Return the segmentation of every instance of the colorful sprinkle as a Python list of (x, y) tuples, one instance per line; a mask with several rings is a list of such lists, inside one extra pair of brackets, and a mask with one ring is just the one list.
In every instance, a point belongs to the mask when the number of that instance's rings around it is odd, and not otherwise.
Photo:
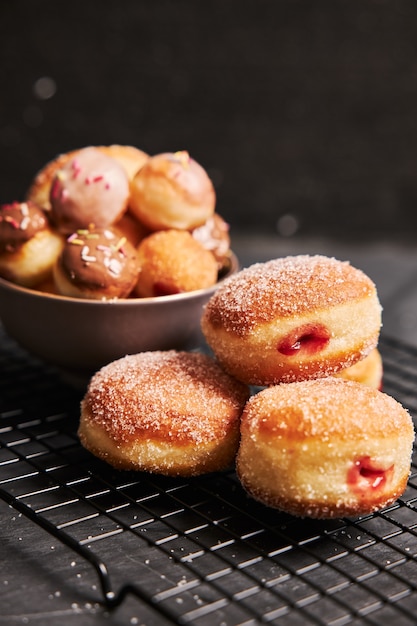
[(13, 228), (18, 229), (19, 227), (19, 223), (15, 219), (10, 216), (5, 216), (4, 219), (4, 221), (8, 222)]
[(21, 230), (26, 230), (30, 224), (30, 218), (29, 216), (25, 216), (22, 221), (20, 225)]
[(110, 273), (115, 276), (119, 276), (121, 272), (122, 267), (120, 263), (120, 262), (113, 258), (109, 262), (107, 266)]
[(88, 246), (84, 246), (81, 252), (81, 257), (84, 262), (96, 262), (97, 260), (97, 258), (96, 257), (89, 254), (90, 252), (90, 250)]
[(115, 246), (113, 246), (114, 250), (117, 251), (121, 251), (127, 240), (126, 237), (121, 237), (121, 238)]
[(56, 200), (59, 196), (61, 187), (59, 177), (57, 176), (52, 185), (51, 193), (51, 197)]
[(182, 166), (187, 169), (190, 167), (190, 162), (191, 160), (188, 151), (182, 150), (184, 151), (178, 151), (174, 153), (174, 157), (178, 160), (179, 160)]
[(71, 167), (73, 171), (73, 179), (76, 179), (81, 171), (81, 168), (78, 161), (75, 159), (74, 159), (71, 165)]

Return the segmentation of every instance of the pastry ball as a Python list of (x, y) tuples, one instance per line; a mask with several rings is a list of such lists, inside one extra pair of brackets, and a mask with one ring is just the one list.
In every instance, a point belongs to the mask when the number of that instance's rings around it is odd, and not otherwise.
[(51, 214), (57, 229), (67, 235), (80, 228), (86, 228), (92, 225), (99, 228), (107, 227), (119, 219), (126, 210), (129, 198), (129, 183), (127, 175), (123, 167), (114, 159), (104, 154), (97, 148), (90, 147), (80, 150), (71, 158), (55, 173), (50, 190)]
[[(86, 148), (79, 148), (79, 149), (60, 154), (50, 161), (38, 171), (32, 181), (26, 194), (26, 199), (34, 202), (46, 210), (51, 210), (50, 193), (53, 180), (57, 171), (61, 169), (68, 161), (76, 156), (79, 151)], [(132, 146), (114, 145), (108, 146), (89, 146), (116, 160), (122, 166), (126, 173), (130, 181), (147, 159), (148, 155), (141, 150)]]
[(381, 308), (374, 283), (361, 271), (342, 261), (318, 255), (314, 256), (302, 255), (281, 258), (253, 265), (227, 279), (209, 300), (202, 318), (202, 329), (207, 342), (224, 368), (243, 382), (260, 386), (330, 376), (364, 358), (378, 343), (381, 324)]
[(135, 289), (135, 294), (140, 297), (148, 297), (169, 295), (207, 288), (215, 284), (218, 276), (217, 263), (213, 255), (194, 239), (189, 232), (177, 230), (157, 231), (142, 240), (137, 249), (138, 254), (139, 276)]
[(111, 228), (97, 229), (81, 229), (69, 236), (61, 253), (54, 267), (53, 275), (57, 293), (71, 297), (105, 300), (128, 297), (136, 283), (139, 271), (136, 250), (121, 233)]
[(172, 350), (139, 353), (114, 361), (97, 372), (92, 378), (82, 403), (79, 434), (82, 445), (94, 454), (116, 468), (145, 471), (174, 476), (193, 476), (227, 468), (234, 463), (239, 437), (239, 419), (249, 395), (249, 389), (229, 376), (207, 355), (194, 352), (179, 352)]
[(378, 348), (374, 348), (366, 357), (353, 365), (335, 375), (342, 378), (359, 382), (381, 390), (383, 385), (383, 363), (381, 355)]
[(120, 163), (126, 172), (129, 180), (130, 181), (149, 158), (148, 154), (136, 147), (128, 145), (123, 145), (114, 144), (107, 146), (99, 146), (98, 149), (109, 157), (111, 157)]
[(192, 230), (191, 233), (195, 239), (201, 243), (204, 247), (212, 252), (217, 262), (219, 272), (228, 264), (230, 256), (230, 245), (231, 243), (229, 230), (229, 226), (225, 221), (218, 213), (214, 213), (204, 224)]
[(392, 397), (360, 383), (333, 378), (273, 386), (264, 389), (249, 400), (241, 417), (241, 441), (237, 459), (237, 472), (242, 485), (256, 499), (267, 505), (300, 517), (329, 518), (369, 514), (395, 501), (405, 490), (409, 474), (414, 436), (412, 419), (408, 412)]
[(26, 200), (33, 202), (49, 212), (51, 208), (50, 195), (51, 186), (55, 176), (56, 172), (60, 170), (67, 162), (77, 154), (78, 150), (74, 150), (69, 152), (60, 154), (50, 161), (39, 170), (34, 177), (26, 193)]
[(136, 247), (137, 247), (142, 240), (147, 236), (151, 234), (149, 230), (134, 217), (128, 209), (123, 215), (113, 226), (118, 230), (123, 233), (130, 242)]
[(0, 207), (0, 276), (22, 286), (34, 288), (52, 276), (52, 269), (64, 245), (64, 238), (52, 230), (45, 213), (41, 208), (32, 202), (15, 202), (10, 204), (5, 204)]
[(133, 214), (151, 230), (170, 229), (186, 229), (190, 230), (205, 223), (214, 213), (216, 201), (214, 187), (205, 169), (189, 156), (187, 151), (172, 153), (163, 153), (149, 158), (135, 176), (131, 184), (131, 195), (129, 206)]

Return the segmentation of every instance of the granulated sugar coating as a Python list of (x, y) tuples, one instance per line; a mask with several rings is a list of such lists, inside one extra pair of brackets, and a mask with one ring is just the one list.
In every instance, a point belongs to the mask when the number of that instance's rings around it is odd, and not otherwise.
[(282, 436), (297, 439), (315, 437), (324, 442), (336, 437), (340, 443), (362, 437), (389, 437), (412, 430), (412, 423), (410, 415), (396, 400), (389, 395), (352, 381), (346, 381), (335, 378), (324, 378), (268, 388), (257, 394), (248, 401), (244, 419), (248, 421), (247, 428), (277, 437)]
[(229, 278), (209, 300), (202, 315), (201, 326), (205, 338), (220, 364), (227, 372), (246, 384), (266, 386), (271, 384), (286, 383), (332, 375), (366, 357), (377, 344), (381, 325), (381, 307), (374, 282), (361, 271), (344, 262), (329, 257), (301, 255), (281, 258), (253, 265)]
[(268, 505), (298, 516), (320, 518), (367, 515), (394, 502), (405, 490), (410, 470), (414, 436), (413, 422), (409, 413), (391, 396), (356, 382), (333, 378), (327, 378), (279, 385), (265, 389), (254, 396), (247, 403), (241, 419), (241, 440), (236, 464), (238, 476), (246, 490), (256, 499)]
[(374, 282), (360, 270), (353, 267), (348, 263), (320, 255), (300, 255), (280, 258), (263, 263), (257, 263), (243, 270), (226, 280), (213, 296), (206, 307), (205, 316), (213, 327), (221, 326), (227, 331), (242, 335), (247, 333), (258, 323), (267, 322), (277, 317), (288, 317), (301, 314), (315, 309), (322, 310), (376, 293)]
[(249, 396), (249, 388), (228, 376), (208, 355), (192, 352), (188, 353), (173, 351), (147, 352), (127, 356), (105, 366), (93, 376), (82, 404), (83, 413), (89, 413), (94, 424), (104, 429), (115, 442), (127, 442), (139, 437), (179, 444), (208, 442), (225, 436), (231, 429), (235, 429), (246, 401)]

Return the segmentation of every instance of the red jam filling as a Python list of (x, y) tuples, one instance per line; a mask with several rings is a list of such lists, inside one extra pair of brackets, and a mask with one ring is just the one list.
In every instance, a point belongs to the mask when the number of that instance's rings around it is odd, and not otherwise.
[(297, 354), (314, 354), (320, 352), (328, 345), (330, 338), (330, 334), (327, 328), (321, 324), (308, 324), (295, 330), (284, 338), (278, 345), (278, 351), (285, 356), (293, 356)]
[(172, 295), (180, 293), (180, 290), (173, 286), (168, 284), (161, 281), (159, 281), (154, 283), (153, 288), (154, 292), (154, 296), (160, 297), (161, 296)]
[(374, 491), (382, 489), (391, 479), (393, 474), (394, 469), (393, 465), (384, 469), (374, 462), (370, 457), (366, 456), (356, 460), (348, 471), (347, 480), (348, 486), (354, 491), (359, 492)]

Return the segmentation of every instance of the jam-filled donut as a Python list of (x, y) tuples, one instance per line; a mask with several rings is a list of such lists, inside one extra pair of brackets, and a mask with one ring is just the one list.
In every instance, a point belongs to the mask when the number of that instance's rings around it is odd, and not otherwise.
[(230, 245), (231, 243), (228, 223), (218, 213), (214, 213), (204, 224), (192, 230), (191, 233), (195, 239), (201, 243), (204, 247), (212, 252), (217, 262), (219, 272), (226, 267), (230, 258)]
[(240, 416), (249, 395), (249, 389), (225, 373), (209, 356), (195, 352), (178, 352), (173, 350), (141, 353), (124, 357), (105, 366), (92, 377), (82, 403), (79, 435), (82, 445), (95, 455), (117, 468), (146, 471), (174, 476), (192, 476), (223, 469), (233, 465), (238, 445)]
[(151, 230), (170, 229), (186, 229), (190, 230), (205, 223), (214, 213), (216, 201), (215, 191), (212, 182), (204, 168), (198, 163), (185, 151), (173, 153), (163, 153), (150, 157), (136, 174), (131, 183), (131, 197), (128, 205), (133, 214)]
[(64, 164), (54, 175), (50, 190), (51, 216), (58, 230), (68, 235), (79, 228), (85, 228), (92, 224), (97, 227), (107, 227), (122, 217), (127, 208), (129, 197), (129, 182), (126, 172), (119, 162), (93, 147), (88, 147), (80, 150), (68, 160)]
[(374, 388), (382, 390), (383, 382), (383, 363), (381, 355), (378, 348), (374, 348), (366, 357), (353, 365), (339, 372), (334, 376), (350, 380), (356, 381)]
[(139, 270), (139, 276), (134, 292), (138, 297), (147, 297), (171, 295), (210, 287), (216, 283), (218, 274), (217, 269), (217, 263), (212, 253), (204, 248), (188, 231), (176, 230), (164, 230), (153, 233), (141, 241), (137, 249)]
[(395, 501), (405, 490), (410, 469), (414, 432), (411, 416), (396, 400), (382, 392), (359, 383), (331, 377), (329, 378), (272, 386), (251, 397), (246, 406), (241, 419), (241, 441), (237, 459), (237, 472), (242, 485), (256, 499), (267, 505), (297, 516), (320, 518), (329, 518), (369, 514)]
[(377, 345), (381, 323), (381, 308), (374, 283), (365, 274), (348, 263), (322, 256), (299, 255), (286, 257), (252, 265), (227, 279), (211, 298), (206, 306), (202, 319), (202, 329), (206, 339), (219, 361), (227, 371), (247, 384), (266, 385), (328, 376), (350, 366), (367, 355)]
[(41, 208), (32, 202), (17, 202), (1, 205), (0, 210), (0, 276), (22, 286), (33, 288), (37, 286), (50, 278), (52, 274), (52, 269), (64, 245), (64, 239), (51, 228), (45, 213)]
[(134, 288), (138, 275), (137, 255), (136, 250), (123, 235), (114, 229), (108, 228), (92, 228), (88, 229), (80, 229), (69, 236), (66, 241), (63, 249), (53, 269), (53, 275), (57, 293), (70, 297), (105, 300), (128, 297)]

